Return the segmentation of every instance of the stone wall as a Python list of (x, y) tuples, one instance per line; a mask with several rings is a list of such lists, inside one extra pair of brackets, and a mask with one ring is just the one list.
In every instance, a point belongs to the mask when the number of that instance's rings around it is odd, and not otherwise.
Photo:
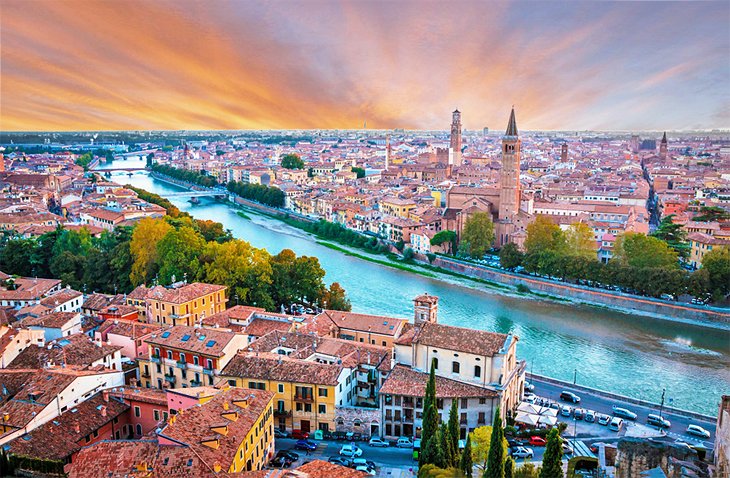
[(361, 407), (336, 407), (335, 416), (335, 421), (336, 431), (351, 432), (360, 433), (364, 436), (379, 436), (380, 432), (381, 418), (380, 410)]
[(664, 471), (668, 478), (679, 478), (686, 475), (682, 473), (691, 472), (686, 476), (695, 476), (699, 478), (708, 477), (707, 468), (703, 468), (698, 460), (697, 452), (687, 446), (664, 442), (633, 438), (622, 438), (618, 444), (618, 452), (616, 460), (615, 478), (642, 478), (642, 472), (659, 467)]

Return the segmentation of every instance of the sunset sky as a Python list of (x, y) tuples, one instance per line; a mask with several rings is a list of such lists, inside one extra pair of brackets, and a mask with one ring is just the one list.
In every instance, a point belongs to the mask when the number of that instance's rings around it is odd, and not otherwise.
[(685, 129), (730, 127), (730, 2), (441, 2), (369, 1), (351, 2), (304, 0), (297, 2), (259, 1), (132, 1), (0, 0), (0, 130), (241, 129), (320, 128), (360, 128), (366, 119), (369, 128), (410, 128), (447, 129), (452, 109), (460, 108), (466, 129), (505, 128), (510, 106), (515, 105), (520, 129)]

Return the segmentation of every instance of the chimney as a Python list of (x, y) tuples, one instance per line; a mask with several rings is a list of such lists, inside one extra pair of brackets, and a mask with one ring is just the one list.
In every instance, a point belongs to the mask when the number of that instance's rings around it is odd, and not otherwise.
[(102, 417), (106, 417), (107, 415), (107, 407), (105, 406), (101, 406), (100, 410)]
[(107, 390), (103, 390), (102, 393), (102, 397), (104, 402), (108, 402), (109, 400), (109, 391)]
[(215, 473), (220, 473), (222, 469), (222, 468), (221, 464), (217, 461), (216, 461), (213, 466), (213, 469)]
[(225, 410), (229, 410), (229, 405), (228, 401), (224, 401), (223, 404), (224, 411)]
[(75, 422), (74, 425), (74, 432), (77, 434), (81, 433), (80, 432), (80, 426), (79, 422)]

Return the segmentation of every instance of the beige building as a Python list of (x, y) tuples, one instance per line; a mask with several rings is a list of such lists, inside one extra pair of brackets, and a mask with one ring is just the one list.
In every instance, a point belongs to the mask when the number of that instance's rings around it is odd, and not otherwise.
[(202, 283), (192, 283), (168, 288), (156, 286), (147, 293), (145, 303), (147, 321), (151, 323), (192, 326), (199, 323), (204, 318), (221, 312), (225, 309), (226, 299), (225, 294), (226, 286)]

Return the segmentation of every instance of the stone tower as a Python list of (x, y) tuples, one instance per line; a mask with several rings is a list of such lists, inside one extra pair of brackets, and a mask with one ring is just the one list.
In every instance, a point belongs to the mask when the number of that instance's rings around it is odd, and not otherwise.
[(386, 172), (389, 168), (391, 156), (391, 150), (390, 135), (386, 135), (386, 146), (385, 167)]
[(511, 222), (514, 216), (518, 213), (520, 205), (520, 183), (519, 181), (520, 169), (521, 145), (516, 124), (514, 107), (511, 112), (507, 129), (502, 141), (502, 163), (500, 185), (500, 200), (498, 218), (501, 222)]
[(561, 146), (561, 160), (562, 162), (566, 162), (568, 159), (568, 147), (567, 143), (563, 143)]
[(450, 137), (450, 151), (449, 164), (460, 166), (462, 162), (461, 153), (462, 155), (462, 139), (461, 132), (462, 134), (461, 113), (457, 108), (452, 114), (452, 119)]
[(660, 145), (659, 154), (662, 159), (667, 159), (668, 145), (666, 133), (665, 131), (661, 140)]
[(438, 307), (438, 297), (429, 295), (427, 293), (414, 298), (414, 312), (415, 310), (414, 323), (417, 325), (422, 324), (426, 322), (437, 323)]

